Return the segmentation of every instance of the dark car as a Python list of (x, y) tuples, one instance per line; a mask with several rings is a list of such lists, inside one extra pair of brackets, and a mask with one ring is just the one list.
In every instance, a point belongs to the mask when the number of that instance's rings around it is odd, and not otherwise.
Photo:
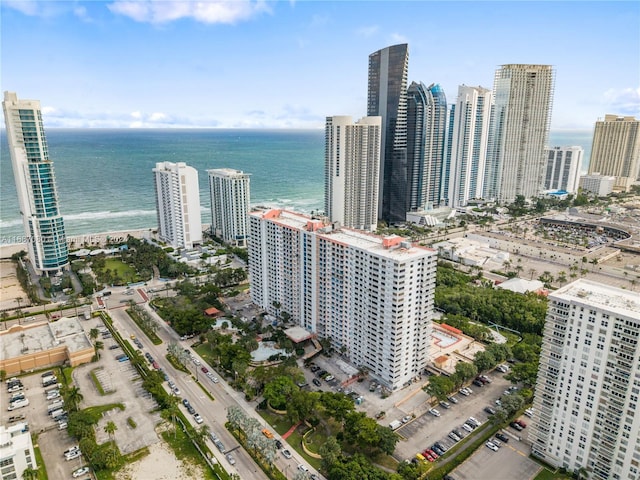
[(506, 443), (508, 443), (509, 439), (509, 437), (501, 433), (496, 433), (495, 437), (502, 441)]
[(477, 386), (479, 387), (483, 387), (484, 385), (484, 384), (481, 380), (477, 379), (475, 379), (472, 383)]
[(510, 425), (510, 426), (518, 431), (522, 431), (523, 429), (523, 427), (519, 424), (515, 422), (511, 422)]
[(283, 445), (281, 441), (279, 440), (275, 440), (275, 444), (277, 449), (281, 449)]
[(484, 411), (490, 415), (493, 415), (497, 412), (491, 407), (486, 407), (485, 406)]
[(312, 381), (314, 385), (318, 386), (318, 387), (322, 385), (320, 381), (316, 378), (315, 377)]

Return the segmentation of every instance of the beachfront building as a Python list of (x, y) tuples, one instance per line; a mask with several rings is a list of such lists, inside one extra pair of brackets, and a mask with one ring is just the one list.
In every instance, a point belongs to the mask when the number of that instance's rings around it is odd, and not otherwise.
[(414, 245), (397, 236), (383, 237), (338, 226), (327, 221), (288, 211), (271, 209), (250, 212), (249, 271), (251, 297), (254, 303), (276, 316), (286, 313), (302, 327), (322, 338), (328, 338), (336, 350), (343, 350), (353, 365), (366, 367), (371, 375), (391, 391), (400, 388), (420, 374), (426, 365), (431, 335), (437, 254), (434, 250)]
[(598, 173), (602, 175), (616, 177), (614, 191), (629, 191), (632, 184), (640, 181), (640, 121), (631, 116), (605, 115), (604, 120), (598, 120), (595, 125), (589, 168), (589, 174)]
[(616, 182), (616, 177), (601, 175), (597, 173), (581, 176), (579, 187), (586, 192), (592, 193), (599, 197), (603, 197), (612, 193)]
[(37, 469), (37, 464), (30, 431), (27, 423), (21, 422), (10, 426), (0, 425), (0, 479), (5, 480), (12, 480), (26, 478), (22, 476), (24, 471), (28, 469)]
[(544, 183), (544, 190), (561, 191), (565, 191), (568, 193), (575, 193), (578, 189), (582, 163), (584, 152), (583, 148), (579, 146), (558, 146), (545, 149), (547, 161), (545, 178)]
[(8, 143), (20, 209), (23, 221), (29, 258), (34, 270), (39, 274), (56, 274), (68, 265), (68, 249), (63, 218), (60, 211), (53, 163), (49, 158), (48, 148), (43, 125), (40, 102), (36, 100), (19, 100), (15, 92), (5, 92), (3, 106)]
[(378, 197), (380, 167), (381, 133), (381, 117), (365, 117), (354, 123), (351, 116), (334, 116), (326, 118), (325, 135), (325, 213), (332, 221), (344, 226), (362, 230), (374, 231), (377, 227)]
[(640, 416), (636, 414), (640, 389), (640, 345), (640, 296), (635, 292), (580, 279), (550, 294), (534, 400), (535, 413), (529, 434), (533, 454), (554, 466), (583, 474), (582, 478), (631, 480), (640, 478)]
[(439, 84), (431, 84), (428, 88), (422, 83), (412, 82), (408, 90), (407, 99), (407, 187), (406, 212), (414, 212), (440, 205), (446, 167), (444, 162), (447, 116), (447, 103), (444, 91)]
[(457, 100), (451, 107), (447, 147), (446, 162), (449, 167), (448, 180), (448, 187), (444, 195), (450, 207), (461, 207), (466, 206), (469, 200), (482, 198), (483, 194), (486, 159), (492, 103), (493, 99), (491, 90), (479, 87), (459, 85)]
[(536, 196), (542, 191), (546, 164), (545, 153), (550, 123), (555, 73), (551, 65), (508, 64), (502, 66), (496, 72), (493, 92), (494, 102), (489, 139), (483, 198), (496, 200), (502, 203), (512, 203), (519, 194), (528, 199)]
[(404, 222), (406, 213), (407, 179), (406, 163), (407, 159), (407, 89), (408, 67), (408, 44), (399, 44), (376, 51), (369, 56), (368, 81), (367, 116), (382, 116), (380, 176), (378, 218), (387, 222)]
[(197, 170), (183, 162), (174, 163), (170, 162), (157, 163), (153, 170), (156, 195), (156, 205), (158, 224), (158, 238), (175, 248), (191, 249), (194, 245), (202, 243), (202, 230), (198, 176)]
[(250, 179), (248, 174), (238, 170), (227, 168), (207, 170), (210, 194), (212, 223), (211, 224), (211, 233), (228, 244), (242, 247), (246, 246), (248, 231), (248, 217), (250, 198)]

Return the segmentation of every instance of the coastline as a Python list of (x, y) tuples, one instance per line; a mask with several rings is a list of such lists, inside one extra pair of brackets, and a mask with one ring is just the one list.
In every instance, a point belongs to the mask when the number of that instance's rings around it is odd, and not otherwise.
[[(123, 242), (130, 236), (141, 239), (144, 238), (149, 238), (154, 235), (155, 228), (148, 228), (144, 229), (137, 229), (97, 233), (68, 236), (67, 240), (70, 252), (83, 248), (94, 247), (104, 247), (108, 241), (113, 242)], [(14, 254), (22, 250), (27, 250), (27, 241), (20, 243), (4, 244), (0, 245), (0, 259), (9, 259)]]

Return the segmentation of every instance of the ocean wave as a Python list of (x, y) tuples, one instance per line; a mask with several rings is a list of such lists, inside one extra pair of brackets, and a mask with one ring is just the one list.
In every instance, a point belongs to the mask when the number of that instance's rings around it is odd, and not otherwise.
[(11, 220), (0, 220), (0, 229), (3, 229), (17, 226), (22, 225), (22, 220), (20, 219), (15, 219)]
[(80, 221), (116, 218), (151, 216), (156, 216), (156, 210), (128, 210), (126, 211), (109, 211), (89, 212), (85, 212), (77, 214), (63, 215), (64, 220), (69, 222)]

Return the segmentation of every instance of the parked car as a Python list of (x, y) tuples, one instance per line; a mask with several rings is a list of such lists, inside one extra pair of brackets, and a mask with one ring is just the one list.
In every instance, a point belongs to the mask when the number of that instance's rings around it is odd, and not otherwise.
[(530, 418), (532, 418), (534, 414), (535, 410), (533, 408), (529, 408), (524, 411), (524, 415), (525, 415)]
[(484, 384), (481, 380), (477, 379), (474, 379), (472, 383), (475, 385), (479, 387), (483, 387), (484, 385)]
[(446, 398), (451, 402), (451, 403), (456, 404), (458, 403), (458, 399), (454, 396), (450, 396)]
[(516, 420), (515, 423), (516, 423), (522, 427), (523, 429), (527, 427), (527, 425), (524, 421), (520, 420)]
[(473, 431), (473, 427), (469, 424), (468, 423), (464, 423), (462, 426), (462, 428), (469, 432), (471, 432)]
[(89, 468), (88, 466), (84, 466), (76, 470), (72, 473), (73, 478), (77, 478), (89, 472)]
[(439, 403), (443, 408), (448, 409), (449, 409), (451, 405), (448, 402), (444, 401), (440, 401)]
[(522, 431), (523, 429), (523, 427), (519, 424), (514, 421), (515, 422), (511, 422), (510, 425), (511, 427), (518, 431)]
[(456, 434), (454, 432), (450, 432), (448, 435), (452, 440), (456, 442), (460, 441), (460, 437)]
[(318, 386), (318, 387), (322, 385), (320, 381), (316, 378), (315, 377), (312, 381), (314, 385)]
[(485, 412), (490, 415), (493, 415), (497, 412), (491, 407), (488, 406), (484, 408), (484, 410)]
[(409, 422), (413, 417), (409, 415), (407, 415), (401, 419), (401, 422), (404, 424)]
[(437, 409), (433, 408), (431, 408), (430, 410), (429, 408), (429, 413), (434, 416), (437, 417), (439, 417), (441, 415), (439, 411)]
[(498, 447), (493, 443), (491, 441), (487, 441), (485, 445), (490, 449), (493, 451), (498, 451)]
[(199, 413), (195, 413), (193, 416), (196, 423), (200, 424), (204, 422), (203, 418), (201, 417)]
[(75, 459), (81, 456), (81, 454), (82, 454), (80, 450), (77, 450), (75, 451), (65, 455), (65, 460), (68, 461)]
[(509, 439), (509, 437), (500, 432), (499, 432), (495, 434), (496, 438), (497, 438), (505, 443), (508, 443)]
[(333, 375), (329, 375), (324, 378), (325, 380), (325, 381), (329, 382), (335, 378)]

